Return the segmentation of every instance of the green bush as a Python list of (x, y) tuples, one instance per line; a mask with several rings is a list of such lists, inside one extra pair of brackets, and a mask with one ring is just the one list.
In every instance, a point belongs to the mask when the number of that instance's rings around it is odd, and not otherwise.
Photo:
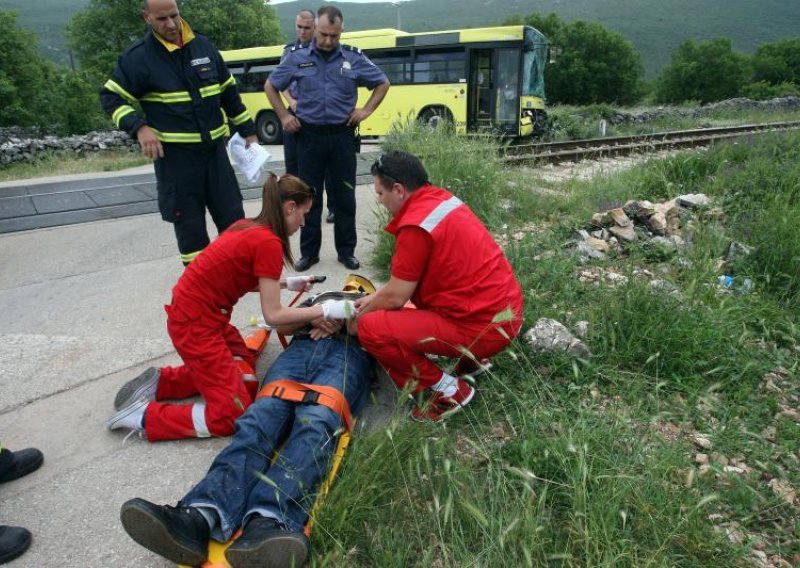
[(800, 88), (797, 84), (789, 82), (784, 82), (777, 84), (771, 84), (765, 81), (759, 81), (742, 87), (742, 96), (755, 100), (767, 100), (778, 97), (796, 96), (800, 96)]
[(64, 135), (81, 134), (94, 130), (107, 129), (113, 128), (113, 122), (102, 112), (99, 102), (97, 85), (99, 84), (92, 75), (84, 72), (74, 72), (63, 70), (59, 75), (57, 84), (52, 92), (52, 96), (61, 100), (68, 100), (69, 104), (56, 106), (59, 110), (49, 128), (58, 134)]
[(701, 42), (686, 40), (679, 45), (673, 54), (671, 61), (663, 70), (657, 81), (656, 97), (659, 102), (672, 103), (679, 103), (689, 100), (699, 100), (702, 104), (738, 96), (749, 78), (751, 71), (746, 57), (734, 51), (731, 40), (723, 37)]

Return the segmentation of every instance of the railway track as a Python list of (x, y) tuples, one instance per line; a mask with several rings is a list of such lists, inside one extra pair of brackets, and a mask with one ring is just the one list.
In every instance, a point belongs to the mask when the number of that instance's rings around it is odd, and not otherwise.
[(673, 149), (706, 146), (715, 142), (775, 131), (800, 129), (800, 121), (770, 123), (665, 132), (661, 133), (544, 143), (516, 145), (503, 148), (501, 159), (509, 165), (526, 165), (539, 162), (554, 163), (649, 152)]

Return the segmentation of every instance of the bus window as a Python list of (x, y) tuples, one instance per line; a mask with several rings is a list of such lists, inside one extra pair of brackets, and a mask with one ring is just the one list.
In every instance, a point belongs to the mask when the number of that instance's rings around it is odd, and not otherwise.
[(243, 62), (238, 64), (228, 64), (227, 66), (236, 83), (237, 90), (242, 91), (244, 83), (244, 66)]
[(523, 58), (523, 69), (522, 96), (528, 96), (545, 97), (544, 80), (544, 68), (548, 55), (548, 44), (546, 39), (539, 31), (532, 28), (526, 28), (525, 33), (525, 44)]
[(273, 64), (267, 64), (261, 61), (260, 63), (252, 64), (248, 67), (246, 75), (243, 81), (244, 85), (243, 92), (262, 92), (264, 89), (264, 85), (270, 74), (277, 66), (277, 63)]
[(384, 72), (391, 84), (395, 85), (411, 83), (411, 55), (409, 50), (399, 51), (385, 52), (374, 54), (369, 54), (370, 60)]
[(457, 82), (465, 77), (465, 53), (463, 49), (455, 50), (418, 50), (415, 57), (413, 83), (424, 83)]
[(519, 120), (519, 58), (520, 54), (519, 50), (497, 50), (497, 71), (498, 81), (496, 113), (496, 125), (510, 125), (515, 126)]

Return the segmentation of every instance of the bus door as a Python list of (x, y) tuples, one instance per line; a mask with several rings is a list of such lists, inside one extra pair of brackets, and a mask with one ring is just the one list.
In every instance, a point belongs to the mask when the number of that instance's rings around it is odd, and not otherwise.
[(493, 49), (472, 49), (470, 53), (470, 71), (468, 88), (469, 98), (467, 125), (469, 130), (477, 130), (490, 129), (493, 125), (495, 90), (493, 83)]
[(471, 51), (470, 62), (470, 79), (469, 89), (470, 97), (468, 127), (473, 130), (490, 129), (513, 135), (519, 134), (519, 79), (520, 49), (508, 48), (510, 49), (475, 49)]

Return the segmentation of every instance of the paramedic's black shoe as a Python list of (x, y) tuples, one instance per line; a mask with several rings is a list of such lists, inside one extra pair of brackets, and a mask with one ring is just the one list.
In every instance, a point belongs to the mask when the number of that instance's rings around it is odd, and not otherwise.
[(347, 268), (351, 270), (355, 270), (360, 268), (360, 263), (358, 259), (354, 256), (339, 256), (337, 260)]
[(114, 409), (119, 410), (128, 406), (137, 400), (144, 398), (148, 400), (154, 400), (160, 376), (160, 369), (153, 367), (149, 367), (138, 376), (124, 384), (120, 389), (117, 394), (114, 401)]
[(128, 501), (122, 505), (120, 513), (121, 522), (125, 530), (134, 541), (151, 551), (162, 556), (175, 563), (195, 566), (204, 563), (207, 559), (210, 530), (205, 517), (197, 509), (190, 507), (182, 507), (160, 506), (139, 498), (135, 498)]
[(308, 270), (313, 265), (318, 263), (320, 259), (318, 256), (312, 257), (306, 257), (302, 257), (295, 263), (294, 268), (296, 271), (301, 272)]
[(22, 555), (29, 547), (32, 541), (32, 534), (27, 530), (20, 527), (8, 526), (0, 525), (0, 564), (4, 564), (13, 560)]
[(305, 566), (309, 553), (309, 545), (307, 537), (301, 532), (293, 532), (283, 528), (279, 523), (272, 519), (256, 516), (251, 519), (245, 526), (241, 535), (225, 552), (226, 558), (233, 568), (300, 568)]
[(0, 449), (0, 483), (8, 482), (22, 477), (38, 469), (43, 464), (44, 456), (40, 450), (33, 448), (29, 448), (17, 451), (12, 451), (5, 448)]
[(334, 223), (335, 219), (335, 216), (333, 211), (332, 210), (328, 210), (326, 218), (326, 223)]

